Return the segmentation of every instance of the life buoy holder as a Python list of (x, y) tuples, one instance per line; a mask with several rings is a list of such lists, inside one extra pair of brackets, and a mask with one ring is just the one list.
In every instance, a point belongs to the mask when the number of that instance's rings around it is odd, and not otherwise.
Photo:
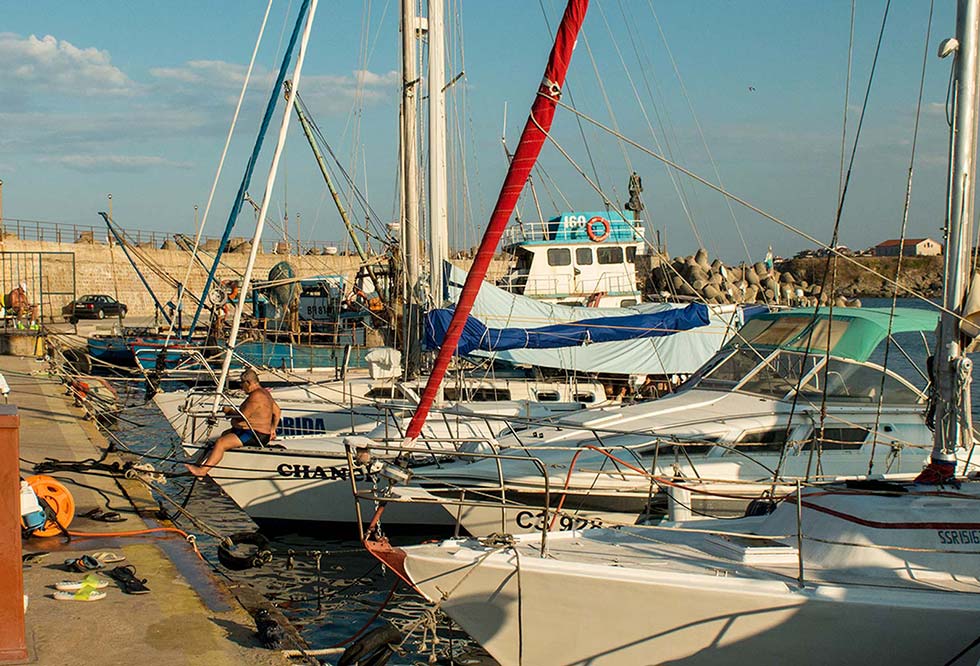
[[(600, 216), (596, 216), (589, 219), (586, 225), (586, 232), (591, 241), (599, 243), (605, 241), (609, 236), (611, 232), (611, 226), (608, 220)], [(602, 233), (597, 233), (594, 227), (596, 223), (602, 224)]]

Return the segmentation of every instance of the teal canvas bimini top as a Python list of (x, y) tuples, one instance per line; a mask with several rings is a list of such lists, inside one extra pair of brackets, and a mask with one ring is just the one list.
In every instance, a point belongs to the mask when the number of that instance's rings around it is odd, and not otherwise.
[(834, 308), (832, 318), (828, 308), (822, 307), (816, 310), (812, 308), (796, 308), (763, 314), (748, 320), (728, 346), (750, 345), (754, 347), (779, 348), (797, 351), (809, 351), (813, 354), (824, 354), (830, 341), (830, 355), (865, 362), (888, 334), (890, 320), (892, 334), (911, 332), (934, 332), (938, 323), (938, 312), (914, 308), (897, 307), (893, 319), (889, 308)]

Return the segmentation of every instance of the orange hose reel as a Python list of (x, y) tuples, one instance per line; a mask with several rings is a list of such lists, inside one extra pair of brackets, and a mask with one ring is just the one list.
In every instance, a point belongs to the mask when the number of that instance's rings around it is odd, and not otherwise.
[(44, 537), (55, 536), (61, 533), (61, 527), (67, 528), (75, 516), (75, 502), (69, 490), (61, 483), (52, 477), (45, 475), (34, 475), (25, 479), (41, 501), (46, 502), (55, 515), (57, 522), (49, 519), (42, 528), (34, 531), (34, 535)]

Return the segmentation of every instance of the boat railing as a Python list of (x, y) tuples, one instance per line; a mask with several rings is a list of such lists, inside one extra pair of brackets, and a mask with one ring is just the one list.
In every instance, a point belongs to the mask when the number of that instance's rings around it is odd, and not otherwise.
[(605, 272), (596, 278), (584, 279), (578, 276), (568, 275), (527, 276), (526, 280), (522, 278), (523, 294), (528, 296), (541, 295), (562, 297), (564, 295), (590, 295), (602, 292), (609, 294), (637, 294), (638, 290), (634, 280), (628, 276), (620, 273)]
[[(543, 242), (548, 241), (570, 243), (593, 242), (586, 228), (586, 220), (584, 216), (578, 221), (563, 220), (553, 221), (524, 221), (506, 228), (502, 237), (502, 247), (530, 242)], [(643, 240), (644, 230), (640, 222), (616, 219), (608, 221), (610, 225), (610, 232), (604, 243), (637, 243)]]
[[(377, 474), (389, 480), (390, 485), (379, 493), (373, 488), (363, 488), (358, 486), (356, 479), (365, 475), (365, 462), (357, 446), (345, 443), (352, 493), (357, 500), (448, 505), (458, 507), (455, 528), (458, 537), (461, 529), (461, 511), (466, 506), (485, 507), (487, 503), (465, 499), (466, 489), (462, 491), (459, 499), (451, 498), (406, 498), (391, 494), (390, 490), (399, 482), (406, 481), (412, 477), (412, 468), (399, 466), (396, 461), (406, 461), (421, 451), (419, 446), (397, 446), (392, 444), (383, 446), (387, 456), (395, 456), (393, 461), (381, 463)], [(546, 518), (550, 513), (551, 492), (547, 467), (539, 458), (496, 451), (492, 453), (471, 453), (457, 447), (453, 457), (460, 459), (495, 459), (497, 464), (499, 486), (495, 488), (483, 488), (473, 493), (478, 494), (499, 490), (501, 506), (501, 526), (505, 524), (504, 510), (507, 504), (506, 489), (503, 478), (503, 461), (511, 460), (531, 463), (542, 476), (544, 489), (544, 514)], [(549, 528), (547, 519), (541, 521), (541, 554), (546, 554)], [(362, 542), (365, 536), (363, 516), (361, 512), (360, 501), (354, 501)]]

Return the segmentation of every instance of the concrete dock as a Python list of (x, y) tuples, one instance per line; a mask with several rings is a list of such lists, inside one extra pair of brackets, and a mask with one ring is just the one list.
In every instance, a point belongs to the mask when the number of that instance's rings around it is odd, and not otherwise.
[[(279, 652), (263, 648), (256, 638), (254, 620), (210, 568), (179, 535), (170, 533), (147, 536), (120, 536), (124, 533), (161, 526), (151, 515), (157, 506), (143, 484), (90, 474), (60, 472), (52, 475), (65, 482), (77, 505), (69, 531), (101, 534), (97, 538), (31, 537), (23, 542), (24, 552), (50, 552), (41, 562), (24, 566), (24, 588), (30, 602), (25, 616), (31, 663), (65, 666), (96, 664), (104, 666), (146, 664), (231, 666), (292, 663)], [(19, 408), (21, 473), (24, 478), (33, 474), (33, 464), (47, 457), (70, 461), (98, 458), (108, 443), (93, 422), (84, 419), (84, 410), (73, 406), (61, 382), (47, 376), (47, 365), (29, 358), (1, 356), (0, 367), (12, 390), (8, 401)], [(63, 560), (98, 551), (111, 551), (126, 556), (125, 564), (134, 564), (138, 577), (147, 579), (150, 594), (129, 596), (112, 580), (105, 599), (92, 602), (54, 600), (55, 583), (82, 577), (65, 570)], [(85, 512), (106, 506), (105, 498), (93, 489), (73, 484), (71, 479), (100, 490), (128, 520), (111, 524), (80, 517)]]

